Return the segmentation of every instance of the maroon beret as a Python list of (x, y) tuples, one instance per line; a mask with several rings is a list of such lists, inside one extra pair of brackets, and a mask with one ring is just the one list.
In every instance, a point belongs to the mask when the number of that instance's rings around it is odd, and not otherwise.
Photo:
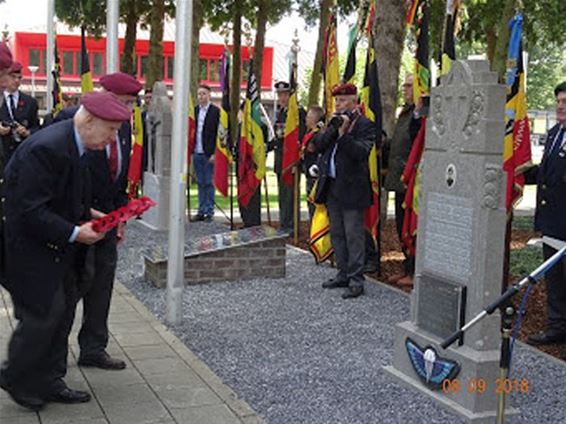
[(113, 94), (109, 92), (90, 92), (81, 97), (81, 103), (87, 111), (96, 117), (106, 121), (125, 121), (130, 120), (131, 114), (128, 108)]
[(354, 84), (348, 83), (341, 83), (333, 87), (332, 92), (332, 96), (343, 95), (357, 95), (357, 88)]
[(0, 42), (0, 70), (9, 69), (12, 64), (12, 56), (11, 52), (7, 46), (4, 42)]
[(13, 73), (21, 73), (23, 67), (21, 63), (19, 62), (14, 61), (11, 66), (10, 68), (10, 72)]
[(128, 74), (120, 72), (115, 72), (117, 73), (108, 74), (100, 78), (100, 83), (102, 87), (106, 90), (111, 92), (117, 95), (128, 95), (137, 96), (138, 92), (143, 88), (142, 84), (135, 79), (135, 78)]

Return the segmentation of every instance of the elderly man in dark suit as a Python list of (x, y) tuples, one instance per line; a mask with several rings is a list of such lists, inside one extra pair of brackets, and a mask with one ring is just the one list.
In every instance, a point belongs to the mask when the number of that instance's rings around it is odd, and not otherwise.
[(98, 214), (89, 208), (90, 188), (85, 152), (89, 150), (102, 150), (114, 139), (121, 122), (130, 118), (129, 110), (111, 93), (90, 93), (83, 97), (81, 107), (73, 119), (58, 123), (38, 132), (17, 149), (5, 170), (4, 200), (5, 226), (4, 240), (6, 257), (3, 284), (11, 295), (18, 324), (9, 340), (7, 360), (0, 369), (0, 385), (18, 404), (33, 410), (41, 409), (46, 402), (77, 403), (91, 400), (88, 392), (70, 389), (63, 380), (66, 373), (69, 333), (72, 325), (77, 296), (78, 276), (77, 271), (81, 266), (81, 247), (95, 243), (103, 238), (105, 234), (95, 232), (89, 219), (91, 212), (95, 218)]
[(4, 101), (0, 109), (0, 136), (2, 136), (2, 147), (4, 151), (5, 158), (7, 162), (17, 147), (27, 138), (33, 133), (39, 129), (38, 106), (37, 101), (32, 97), (20, 91), (19, 89), (22, 77), (22, 65), (18, 62), (13, 62), (8, 76), (6, 79), (6, 85), (3, 93)]
[[(90, 276), (82, 290), (83, 318), (78, 338), (80, 348), (79, 365), (114, 370), (124, 369), (127, 365), (124, 361), (110, 356), (106, 350), (109, 338), (107, 324), (117, 262), (117, 244), (125, 235), (125, 224), (120, 224), (118, 228), (108, 232), (105, 238), (91, 247), (85, 266), (85, 272)], [(89, 168), (92, 179), (92, 207), (106, 214), (128, 203), (127, 181), (131, 146), (132, 130), (130, 122), (126, 120), (121, 126), (115, 139), (104, 150), (89, 152), (88, 157)], [(100, 83), (104, 90), (115, 94), (131, 113), (142, 85), (133, 77), (124, 73), (118, 72), (102, 76)]]
[[(566, 241), (566, 93), (566, 81), (560, 84), (555, 88), (557, 124), (549, 130), (541, 163), (525, 173), (527, 183), (537, 183), (537, 200), (535, 218), (535, 230), (541, 231), (544, 236)], [(555, 343), (566, 343), (566, 261), (564, 258), (545, 274), (547, 302), (548, 321), (547, 332), (529, 336), (527, 342), (533, 345), (543, 345)], [(545, 261), (557, 252), (554, 248), (546, 244), (542, 247)]]
[(193, 217), (193, 221), (212, 221), (214, 214), (214, 207), (215, 189), (213, 183), (215, 149), (220, 115), (219, 108), (211, 103), (210, 99), (211, 95), (211, 90), (209, 86), (205, 85), (200, 85), (197, 92), (198, 100), (198, 104), (195, 108), (196, 130), (195, 144), (192, 158), (198, 186), (198, 197), (199, 203), (197, 216)]
[(321, 165), (319, 171), (320, 175), (315, 200), (326, 204), (329, 213), (331, 242), (336, 259), (338, 271), (336, 277), (322, 284), (324, 288), (330, 289), (342, 287), (348, 288), (341, 297), (345, 299), (358, 297), (364, 293), (364, 277), (365, 243), (364, 210), (371, 205), (372, 198), (368, 162), (368, 157), (376, 137), (374, 125), (360, 113), (357, 104), (357, 88), (352, 84), (347, 83), (336, 86), (333, 91), (336, 107), (335, 116), (330, 120), (327, 128), (316, 143), (317, 151), (322, 153)]

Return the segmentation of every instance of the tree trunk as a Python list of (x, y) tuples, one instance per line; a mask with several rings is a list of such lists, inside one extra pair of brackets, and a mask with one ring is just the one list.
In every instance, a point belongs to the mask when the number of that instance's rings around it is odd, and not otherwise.
[(490, 64), (493, 63), (494, 58), (495, 54), (495, 49), (497, 41), (497, 35), (494, 27), (490, 26), (485, 29), (486, 36), (487, 52), (487, 57)]
[[(258, 0), (257, 23), (256, 34), (254, 46), (253, 61), (254, 59), (254, 73), (256, 76), (259, 89), (261, 86), (262, 69), (263, 59), (263, 54), (265, 43), (265, 36), (268, 14), (268, 12), (271, 6), (271, 0)], [(258, 90), (260, 97), (261, 95), (261, 89)]]
[(321, 74), (322, 70), (322, 63), (324, 43), (325, 33), (326, 30), (331, 8), (334, 0), (320, 0), (320, 15), (319, 30), (317, 46), (313, 67), (308, 97), (308, 106), (320, 104), (320, 92), (322, 76)]
[(193, 99), (196, 103), (196, 97), (198, 86), (200, 83), (200, 67), (199, 48), (200, 42), (199, 38), (200, 34), (200, 30), (203, 25), (203, 4), (202, 0), (193, 0), (193, 26), (192, 31), (191, 62), (190, 66), (191, 70), (191, 77), (190, 88)]
[(405, 19), (407, 11), (406, 2), (400, 1), (393, 1), (389, 2), (381, 2), (376, 12), (376, 27), (378, 30), (375, 37), (376, 55), (378, 67), (383, 111), (383, 127), (388, 134), (391, 135), (395, 124), (395, 115), (397, 104), (399, 85), (399, 73), (401, 65), (401, 59), (405, 38)]
[(509, 21), (513, 16), (515, 12), (515, 0), (506, 0), (501, 19), (497, 33), (497, 40), (493, 60), (491, 63), (491, 67), (492, 71), (497, 72), (499, 76), (500, 81), (503, 81), (506, 70), (507, 51), (510, 34), (508, 25)]
[[(236, 0), (233, 25), (233, 49), (232, 56), (233, 60), (232, 65), (232, 76), (230, 96), (231, 109), (230, 114), (230, 122), (234, 123), (238, 123), (238, 115), (240, 100), (241, 72), (241, 37), (242, 9), (241, 0)], [(230, 125), (231, 135), (231, 139), (233, 143), (236, 141), (238, 134), (238, 125)]]
[(136, 66), (135, 44), (137, 32), (138, 17), (136, 7), (136, 0), (128, 0), (126, 3), (126, 15), (125, 17), (126, 27), (124, 46), (122, 68), (121, 67), (122, 72), (129, 74), (136, 77)]
[(164, 4), (164, 0), (154, 0), (150, 20), (151, 29), (150, 30), (150, 44), (148, 62), (148, 73), (146, 77), (146, 85), (152, 87), (155, 82), (163, 79), (163, 50), (162, 45), (164, 26), (165, 9)]

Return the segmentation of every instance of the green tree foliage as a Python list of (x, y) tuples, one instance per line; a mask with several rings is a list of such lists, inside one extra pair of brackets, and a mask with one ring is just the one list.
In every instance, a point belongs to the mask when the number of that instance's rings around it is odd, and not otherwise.
[(555, 43), (544, 47), (537, 45), (532, 47), (529, 52), (529, 57), (527, 69), (527, 104), (529, 109), (544, 110), (550, 110), (554, 108), (555, 102), (553, 91), (556, 85), (566, 79), (566, 50)]
[(106, 0), (55, 0), (55, 11), (57, 18), (65, 23), (72, 28), (84, 25), (89, 35), (99, 37), (105, 29), (106, 25)]

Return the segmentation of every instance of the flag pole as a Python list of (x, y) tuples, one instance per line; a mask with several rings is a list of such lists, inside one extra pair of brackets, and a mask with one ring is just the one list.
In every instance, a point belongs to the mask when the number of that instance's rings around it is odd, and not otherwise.
[[(293, 167), (292, 171), (293, 173), (293, 199), (294, 229), (293, 227), (294, 244), (297, 245), (299, 236), (300, 210), (299, 183), (299, 167), (297, 162)], [(298, 79), (297, 71), (298, 65), (298, 52), (300, 51), (299, 42), (298, 31), (296, 28), (292, 42), (291, 51), (293, 60), (292, 65), (292, 71)], [(296, 80), (295, 90), (297, 90), (298, 82)], [(300, 127), (300, 117), (299, 119), (299, 129)]]
[(55, 0), (48, 0), (47, 11), (47, 37), (46, 66), (47, 88), (46, 87), (47, 112), (52, 112), (54, 105), (52, 94), (54, 85), (54, 78), (52, 74), (55, 64), (54, 55), (55, 57), (55, 27), (56, 25), (54, 21), (55, 17)]
[(182, 198), (185, 194), (187, 177), (186, 163), (187, 157), (186, 150), (188, 131), (189, 94), (190, 90), (191, 66), (191, 57), (193, 0), (177, 2), (176, 15), (176, 37), (177, 41), (174, 64), (174, 73), (177, 77), (174, 82), (172, 143), (171, 150), (171, 167), (169, 217), (167, 278), (167, 291), (166, 296), (167, 302), (166, 319), (171, 324), (179, 324), (182, 319), (182, 297), (184, 286), (184, 240), (185, 204)]
[[(268, 225), (271, 226), (272, 226), (272, 222), (271, 218), (269, 201), (268, 188), (267, 179), (267, 175), (265, 175), (263, 181), (264, 181), (265, 193), (266, 204), (267, 212)], [(260, 215), (260, 219), (261, 221), (261, 217)]]

